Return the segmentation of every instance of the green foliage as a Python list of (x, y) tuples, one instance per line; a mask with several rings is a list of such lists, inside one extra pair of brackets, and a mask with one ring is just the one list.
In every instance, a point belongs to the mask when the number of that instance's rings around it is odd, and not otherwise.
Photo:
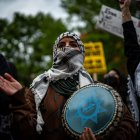
[(44, 15), (43, 13), (39, 13), (35, 16), (27, 16), (17, 13), (16, 13), (12, 22), (8, 22), (8, 21), (4, 19), (0, 19), (0, 49), (7, 59), (13, 62), (16, 66), (19, 74), (19, 78), (24, 85), (28, 85), (30, 84), (32, 79), (40, 73), (50, 68), (52, 61), (52, 48), (55, 40), (58, 35), (68, 29), (66, 27), (60, 19), (56, 20), (55, 20), (50, 16), (52, 15)]
[[(118, 0), (61, 0), (61, 6), (69, 13), (70, 17), (71, 18), (76, 15), (78, 18), (86, 24), (84, 28), (80, 27), (77, 25), (77, 29), (81, 34), (82, 40), (85, 42), (97, 42), (101, 41), (102, 42), (104, 46), (104, 50), (107, 66), (108, 70), (114, 67), (119, 69), (126, 73), (127, 73), (126, 66), (126, 59), (124, 55), (123, 44), (123, 39), (120, 38), (105, 31), (101, 31), (101, 30), (95, 28), (96, 20), (96, 19), (98, 16), (102, 5), (105, 5), (111, 7), (115, 9), (120, 10)], [(134, 1), (132, 1), (131, 11), (133, 16), (135, 15), (136, 11), (136, 6)]]

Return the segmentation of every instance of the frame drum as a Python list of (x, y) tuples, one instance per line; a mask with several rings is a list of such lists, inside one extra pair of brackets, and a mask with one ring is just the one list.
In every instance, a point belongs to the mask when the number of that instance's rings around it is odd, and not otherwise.
[(71, 135), (72, 137), (79, 138), (79, 137), (82, 133), (83, 132), (85, 127), (87, 127), (91, 128), (95, 135), (96, 136), (104, 135), (108, 135), (110, 132), (114, 131), (115, 127), (118, 126), (119, 123), (122, 117), (123, 111), (123, 103), (121, 98), (119, 94), (114, 89), (107, 85), (101, 83), (97, 83), (95, 84), (91, 84), (87, 86), (85, 86), (81, 88), (75, 92), (71, 96), (67, 101), (64, 106), (62, 114), (62, 124), (67, 133)]

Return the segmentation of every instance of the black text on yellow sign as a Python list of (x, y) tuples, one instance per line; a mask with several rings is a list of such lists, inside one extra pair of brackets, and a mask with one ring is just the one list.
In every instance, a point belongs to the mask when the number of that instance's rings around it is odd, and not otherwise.
[(90, 43), (86, 43), (84, 44), (85, 48), (85, 57), (84, 66), (86, 69), (90, 74), (97, 73), (97, 74), (100, 73), (105, 73), (107, 71), (105, 59), (104, 55), (103, 46), (101, 42), (92, 42)]

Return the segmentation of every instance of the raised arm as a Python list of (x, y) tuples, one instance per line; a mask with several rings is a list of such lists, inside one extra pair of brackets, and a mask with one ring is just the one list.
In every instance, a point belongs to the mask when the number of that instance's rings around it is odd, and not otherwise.
[(120, 4), (120, 7), (122, 11), (123, 32), (124, 36), (124, 51), (127, 58), (127, 69), (129, 74), (128, 85), (128, 105), (134, 120), (135, 120), (136, 123), (138, 127), (139, 125), (139, 110), (140, 105), (139, 101), (140, 97), (140, 61), (140, 46), (138, 43), (136, 30), (134, 26), (133, 22), (131, 19), (131, 14), (129, 9), (131, 1), (132, 0), (125, 0), (123, 4)]
[(122, 12), (122, 22), (124, 38), (124, 52), (127, 58), (127, 66), (128, 72), (130, 75), (133, 81), (134, 81), (134, 74), (137, 67), (139, 63), (140, 59), (140, 45), (138, 43), (136, 31), (132, 20), (131, 15), (130, 8), (131, 0), (125, 0), (123, 1), (125, 2), (120, 4), (120, 8)]

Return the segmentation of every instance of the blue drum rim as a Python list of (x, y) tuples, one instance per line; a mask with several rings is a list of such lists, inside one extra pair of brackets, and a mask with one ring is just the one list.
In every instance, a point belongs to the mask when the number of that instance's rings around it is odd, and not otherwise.
[[(123, 105), (122, 100), (118, 92), (116, 91), (111, 87), (105, 84), (101, 83), (95, 83), (97, 84), (92, 84), (85, 86), (74, 92), (71, 96), (66, 102), (63, 108), (62, 113), (62, 124), (66, 132), (72, 137), (79, 138), (79, 135), (80, 137), (81, 133), (76, 132), (70, 128), (68, 123), (67, 122), (66, 117), (65, 113), (66, 115), (66, 110), (69, 103), (76, 94), (82, 90), (88, 87), (101, 87), (107, 90), (112, 93), (112, 96), (114, 100), (115, 105), (114, 114), (111, 121), (107, 125), (104, 129), (105, 130), (100, 130), (99, 132), (95, 133), (95, 136), (103, 135), (107, 135), (109, 133), (114, 130), (114, 126), (117, 126), (119, 122), (119, 121), (121, 118), (123, 110)], [(113, 121), (116, 119), (117, 117), (117, 121)]]

